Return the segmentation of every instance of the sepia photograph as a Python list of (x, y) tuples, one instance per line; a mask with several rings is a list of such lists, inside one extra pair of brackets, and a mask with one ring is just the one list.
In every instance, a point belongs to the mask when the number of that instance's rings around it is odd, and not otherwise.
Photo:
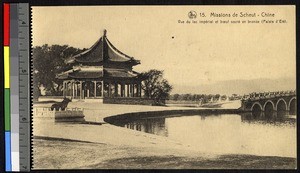
[(32, 170), (57, 169), (297, 169), (297, 139), (296, 56), (296, 7), (292, 5), (202, 6), (198, 5), (156, 6), (121, 6), (31, 6), (31, 43), (32, 109)]

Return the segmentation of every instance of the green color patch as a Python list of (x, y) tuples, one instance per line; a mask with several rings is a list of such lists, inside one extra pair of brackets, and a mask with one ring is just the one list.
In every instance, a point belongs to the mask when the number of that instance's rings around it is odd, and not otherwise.
[(5, 123), (5, 131), (9, 131), (11, 130), (11, 126), (10, 121), (11, 121), (10, 106), (10, 89), (5, 89), (4, 102), (4, 111), (5, 117), (4, 115)]

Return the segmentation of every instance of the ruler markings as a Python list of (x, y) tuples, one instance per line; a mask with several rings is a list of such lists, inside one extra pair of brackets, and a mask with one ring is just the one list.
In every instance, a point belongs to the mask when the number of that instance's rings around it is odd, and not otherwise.
[(11, 150), (12, 152), (11, 157), (12, 171), (19, 171), (20, 164), (19, 161), (19, 148), (20, 150), (19, 143), (19, 97), (18, 99), (19, 92), (19, 75), (18, 77), (19, 69), (18, 71), (19, 65), (19, 58), (17, 54), (19, 46), (19, 41), (18, 36), (19, 38), (18, 30), (19, 32), (18, 23), (18, 4), (12, 3), (10, 5), (10, 61), (10, 66), (13, 68), (10, 68), (10, 79), (11, 103)]
[(19, 117), (20, 125), (19, 123), (20, 133), (20, 140), (19, 138), (20, 146), (20, 171), (30, 171), (30, 122), (29, 124), (30, 118), (30, 105), (29, 101), (30, 95), (29, 85), (30, 85), (29, 74), (30, 70), (29, 67), (29, 24), (29, 8), (28, 4), (24, 3), (19, 3), (19, 17), (18, 24), (19, 30), (18, 34), (19, 44), (19, 83), (20, 81), (19, 90), (19, 99), (20, 105), (19, 109), (20, 113)]

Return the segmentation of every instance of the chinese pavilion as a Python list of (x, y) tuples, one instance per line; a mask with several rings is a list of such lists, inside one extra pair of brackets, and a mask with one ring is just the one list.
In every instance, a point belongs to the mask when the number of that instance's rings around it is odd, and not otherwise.
[(104, 30), (103, 35), (96, 43), (87, 50), (68, 59), (66, 62), (72, 66), (72, 68), (62, 73), (57, 75), (57, 78), (63, 80), (63, 96), (71, 97), (75, 99), (92, 99), (115, 98), (137, 98), (141, 97), (141, 84), (142, 80), (139, 74), (133, 70), (133, 66), (140, 64), (140, 61), (123, 53), (113, 46), (106, 36), (106, 30)]

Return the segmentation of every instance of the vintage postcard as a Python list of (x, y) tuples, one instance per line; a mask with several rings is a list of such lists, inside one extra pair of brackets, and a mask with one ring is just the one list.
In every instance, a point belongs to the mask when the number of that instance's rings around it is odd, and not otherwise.
[(296, 116), (296, 28), (295, 5), (220, 6), (138, 6), (31, 6), (32, 45), (33, 127), (32, 148), (33, 170), (46, 169), (296, 169), (297, 155)]

